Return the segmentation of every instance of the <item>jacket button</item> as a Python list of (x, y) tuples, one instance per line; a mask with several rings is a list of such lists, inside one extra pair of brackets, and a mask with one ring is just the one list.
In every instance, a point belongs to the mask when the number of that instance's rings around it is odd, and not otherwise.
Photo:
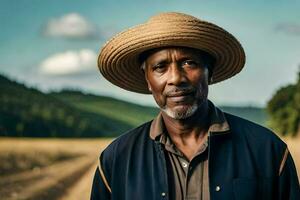
[(165, 197), (167, 195), (165, 194), (167, 193), (163, 192), (161, 193), (162, 197)]
[(220, 186), (216, 186), (215, 191), (219, 192), (221, 189), (221, 187)]

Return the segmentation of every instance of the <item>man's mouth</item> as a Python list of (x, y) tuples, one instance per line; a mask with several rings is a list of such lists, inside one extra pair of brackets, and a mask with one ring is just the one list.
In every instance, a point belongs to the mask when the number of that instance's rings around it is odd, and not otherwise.
[(178, 91), (180, 92), (169, 93), (167, 96), (167, 99), (174, 102), (178, 103), (183, 102), (185, 102), (191, 99), (191, 97), (194, 97), (194, 92), (192, 91), (187, 92), (187, 91), (182, 92)]

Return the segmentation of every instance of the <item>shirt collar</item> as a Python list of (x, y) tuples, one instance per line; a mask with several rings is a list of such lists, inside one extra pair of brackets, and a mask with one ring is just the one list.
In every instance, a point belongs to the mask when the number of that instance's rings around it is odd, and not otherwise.
[[(228, 123), (223, 112), (218, 108), (210, 101), (208, 99), (209, 113), (210, 123), (208, 131), (209, 135), (214, 135), (225, 134), (229, 132), (230, 128)], [(150, 138), (154, 140), (155, 140), (161, 135), (164, 133), (165, 127), (162, 115), (160, 112), (157, 117), (152, 121), (150, 129)]]

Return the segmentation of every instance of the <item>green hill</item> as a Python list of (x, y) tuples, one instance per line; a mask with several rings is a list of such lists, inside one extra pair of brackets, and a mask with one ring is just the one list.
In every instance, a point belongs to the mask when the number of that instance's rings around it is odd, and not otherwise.
[(264, 126), (266, 125), (267, 117), (267, 113), (266, 115), (265, 109), (256, 107), (242, 107), (224, 106), (219, 107), (224, 111), (238, 116), (249, 120)]
[[(80, 91), (64, 90), (47, 94), (21, 84), (0, 75), (0, 132), (0, 136), (37, 137), (114, 137), (136, 126), (154, 118), (158, 112), (157, 108), (138, 105), (108, 97), (86, 94)], [(231, 107), (221, 106), (222, 110), (265, 125), (266, 117), (264, 110), (260, 108), (250, 107)]]
[(143, 123), (152, 119), (156, 116), (159, 111), (157, 108), (139, 105), (119, 100), (110, 97), (98, 96), (90, 94), (83, 94), (82, 92), (69, 90), (64, 90), (60, 92), (51, 93), (51, 95), (65, 102), (70, 104), (75, 107), (82, 110), (96, 114), (101, 114), (109, 117), (115, 120), (121, 121), (129, 124), (133, 127), (137, 126)]
[(89, 137), (114, 136), (133, 127), (128, 123), (114, 119), (108, 116), (97, 113), (97, 114), (78, 109), (70, 104), (60, 100), (48, 94), (45, 94), (35, 89), (26, 87), (25, 85), (12, 81), (3, 76), (0, 76), (0, 105), (0, 135), (4, 136), (37, 137)]
[[(119, 100), (109, 97), (98, 96), (90, 94), (83, 94), (82, 92), (69, 90), (64, 90), (60, 92), (52, 93), (50, 94), (54, 96), (59, 99), (71, 104), (76, 107), (83, 110), (97, 114), (102, 114), (110, 117), (130, 124), (131, 125), (136, 126), (142, 123), (151, 119), (157, 115), (159, 109), (152, 107), (140, 106), (135, 104)], [(243, 107), (223, 106), (219, 106), (223, 111), (239, 116), (262, 125), (265, 125), (267, 116), (264, 109), (255, 107)], [(126, 115), (119, 114), (121, 113), (126, 113)]]

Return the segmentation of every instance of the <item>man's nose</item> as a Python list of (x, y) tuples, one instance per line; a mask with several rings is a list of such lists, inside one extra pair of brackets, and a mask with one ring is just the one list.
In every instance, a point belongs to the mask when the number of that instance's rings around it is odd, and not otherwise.
[(169, 85), (179, 85), (185, 82), (186, 82), (186, 76), (185, 72), (182, 67), (178, 64), (176, 63), (172, 63), (169, 69), (168, 82)]

